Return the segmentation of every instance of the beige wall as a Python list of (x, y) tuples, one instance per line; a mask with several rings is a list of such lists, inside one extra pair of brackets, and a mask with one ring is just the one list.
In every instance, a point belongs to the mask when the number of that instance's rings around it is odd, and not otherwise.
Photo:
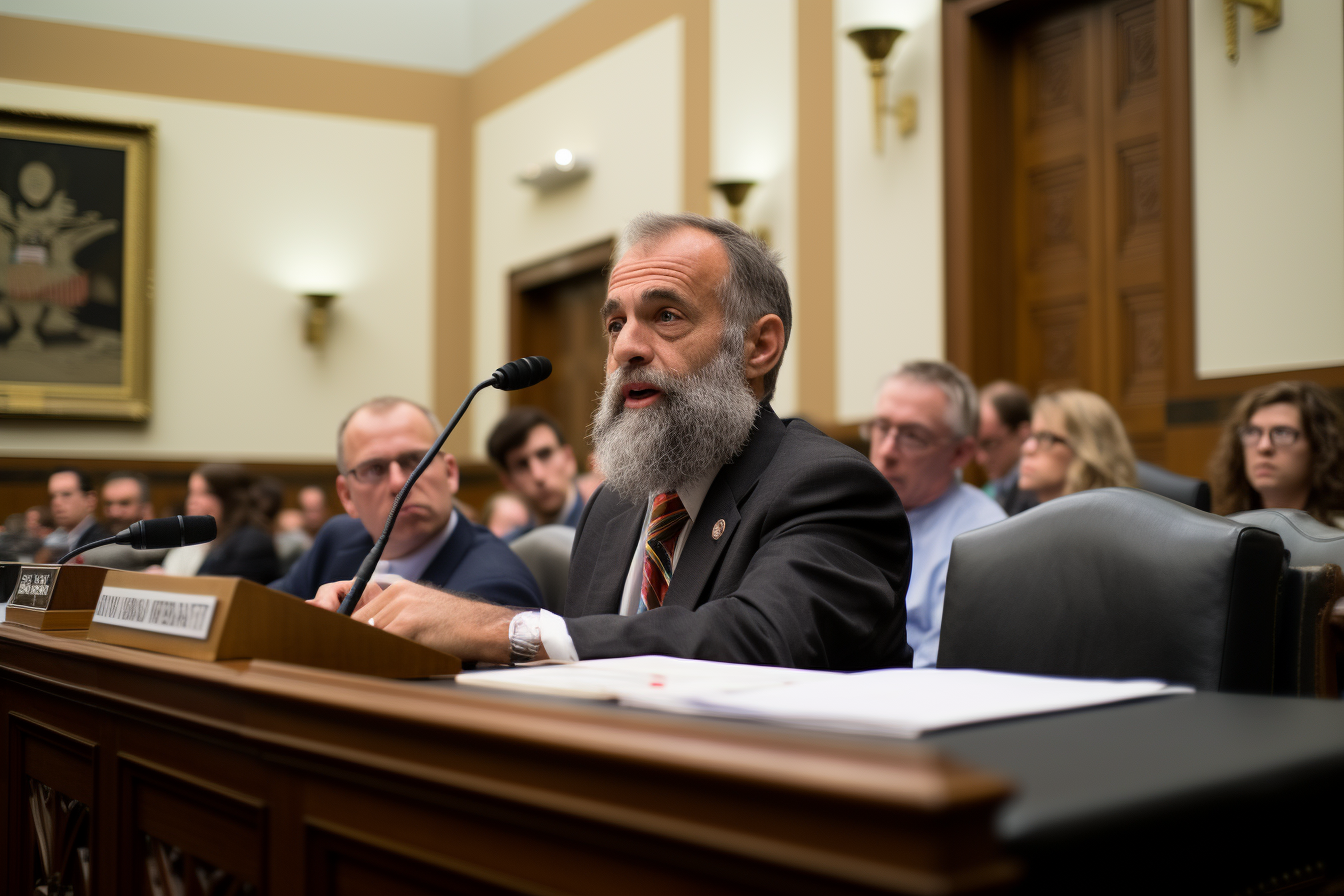
[[(875, 389), (880, 377), (909, 359), (944, 358), (942, 138), (939, 0), (913, 0), (904, 3), (840, 0), (835, 7), (836, 215), (837, 417), (851, 423), (870, 416)], [(852, 28), (894, 21), (907, 29), (888, 58), (887, 101), (907, 91), (915, 94), (919, 104), (918, 128), (910, 137), (899, 137), (892, 115), (885, 118), (885, 151), (879, 156), (874, 149), (871, 81), (866, 59), (845, 33)]]
[[(645, 210), (679, 211), (683, 192), (683, 19), (676, 15), (559, 76), (479, 120), (475, 127), (474, 223), (474, 351), (484, 375), (508, 357), (508, 278), (511, 270), (616, 235), (626, 220)], [(562, 146), (591, 161), (592, 174), (583, 181), (544, 197), (516, 179), (529, 164), (546, 161)], [(482, 457), (490, 425), (507, 408), (504, 394), (488, 390), (477, 398), (471, 411), (473, 452)]]
[[(0, 452), (16, 455), (321, 460), (331, 458), (333, 427), (353, 402), (389, 391), (428, 402), (432, 391), (431, 336), (423, 322), (432, 318), (435, 130), (421, 125), (0, 81), (0, 105), (11, 108), (153, 123), (157, 129), (151, 420), (146, 426), (8, 421)], [(338, 292), (327, 348), (318, 351), (302, 342), (303, 292)]]
[(1221, 3), (1191, 3), (1197, 335), (1197, 371), (1204, 377), (1344, 364), (1344, 5), (1338, 0), (1310, 0), (1286, 5), (1282, 26), (1259, 35), (1252, 31), (1248, 9), (1241, 16), (1241, 60), (1234, 66), (1226, 57)]

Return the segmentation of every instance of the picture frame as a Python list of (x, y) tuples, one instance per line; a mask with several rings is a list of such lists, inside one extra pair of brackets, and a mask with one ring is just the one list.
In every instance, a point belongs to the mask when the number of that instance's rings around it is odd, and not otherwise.
[(150, 331), (152, 267), (152, 199), (155, 132), (152, 125), (89, 120), (0, 109), (0, 416), (144, 421), (150, 417)]

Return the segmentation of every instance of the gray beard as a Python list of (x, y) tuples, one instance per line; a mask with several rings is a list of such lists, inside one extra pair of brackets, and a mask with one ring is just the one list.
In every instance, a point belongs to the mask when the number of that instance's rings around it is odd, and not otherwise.
[[(758, 401), (743, 377), (740, 348), (720, 351), (713, 361), (688, 376), (645, 368), (633, 370), (620, 369), (608, 375), (600, 405), (595, 412), (590, 432), (599, 468), (612, 488), (627, 501), (640, 504), (651, 494), (667, 492), (694, 483), (731, 460), (745, 447), (759, 410)], [(650, 382), (664, 393), (652, 406), (635, 409), (625, 409), (621, 386), (632, 381)]]

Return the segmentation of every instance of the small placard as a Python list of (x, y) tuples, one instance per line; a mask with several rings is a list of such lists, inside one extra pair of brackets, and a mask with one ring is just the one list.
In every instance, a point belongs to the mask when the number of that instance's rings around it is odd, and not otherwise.
[(207, 595), (175, 593), (105, 586), (100, 593), (93, 617), (93, 622), (182, 637), (206, 640), (218, 599)]
[(20, 571), (13, 593), (10, 599), (10, 605), (16, 607), (29, 607), (40, 610), (47, 610), (54, 592), (59, 568), (49, 567), (23, 567)]

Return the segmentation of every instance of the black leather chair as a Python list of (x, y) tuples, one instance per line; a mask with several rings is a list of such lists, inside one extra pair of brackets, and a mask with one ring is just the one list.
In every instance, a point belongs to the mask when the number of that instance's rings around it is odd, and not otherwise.
[(1344, 616), (1344, 606), (1336, 610), (1344, 595), (1344, 531), (1320, 522), (1302, 510), (1261, 509), (1232, 514), (1229, 519), (1277, 532), (1283, 540), (1287, 557), (1280, 585), (1279, 633), (1275, 692), (1281, 694), (1335, 698), (1339, 697), (1340, 659), (1344, 644), (1337, 621), (1332, 620), (1337, 611)]
[(1206, 512), (1211, 509), (1211, 490), (1209, 484), (1202, 480), (1178, 474), (1156, 465), (1142, 461), (1136, 461), (1136, 469), (1139, 487)]
[(949, 564), (938, 666), (1095, 678), (1156, 678), (1209, 690), (1269, 693), (1273, 686), (1275, 599), (1283, 557), (1282, 540), (1271, 531), (1201, 512), (1166, 498), (1138, 489), (1112, 488), (1088, 491), (1056, 499), (992, 526), (965, 533), (954, 540)]

